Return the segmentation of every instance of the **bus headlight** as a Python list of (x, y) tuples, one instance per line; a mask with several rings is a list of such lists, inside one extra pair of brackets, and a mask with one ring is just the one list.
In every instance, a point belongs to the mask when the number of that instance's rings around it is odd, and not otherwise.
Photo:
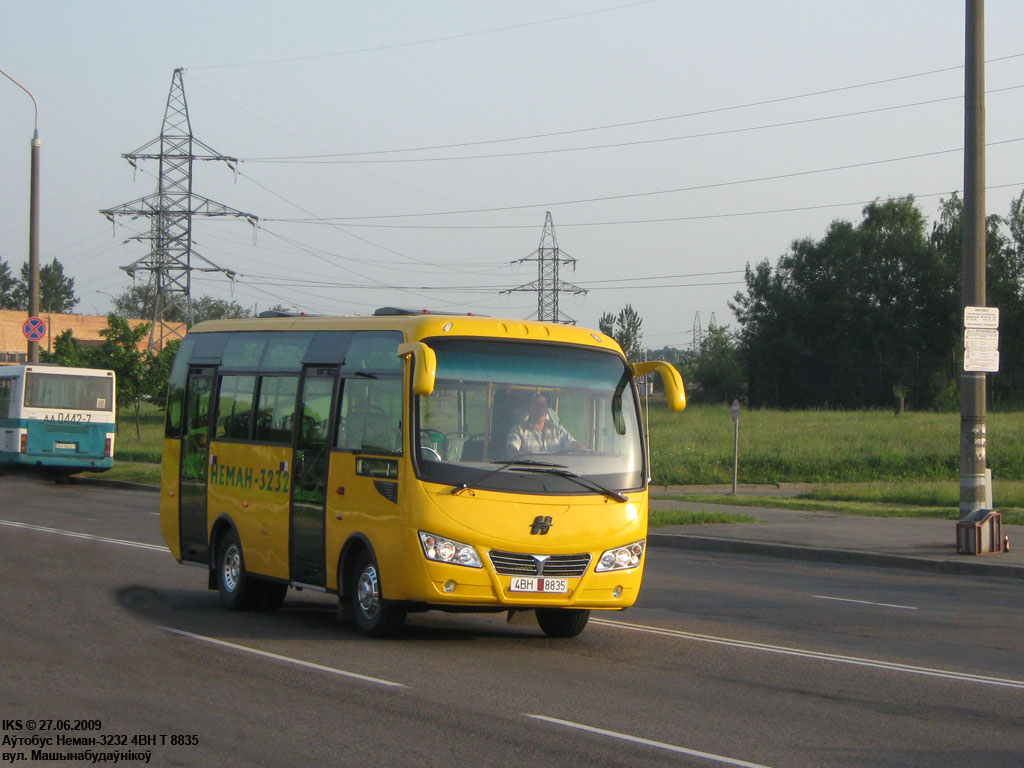
[(421, 530), (419, 536), (424, 553), (428, 560), (477, 568), (482, 568), (482, 563), (475, 549), (470, 545), (432, 534)]
[(622, 547), (607, 550), (601, 555), (595, 568), (596, 572), (602, 572), (626, 569), (638, 566), (642, 558), (645, 546), (645, 540), (641, 540)]

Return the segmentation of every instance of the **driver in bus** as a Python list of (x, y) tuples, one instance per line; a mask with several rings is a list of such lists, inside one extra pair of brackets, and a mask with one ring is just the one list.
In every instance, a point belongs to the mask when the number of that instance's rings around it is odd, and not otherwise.
[(524, 418), (509, 430), (506, 441), (506, 454), (509, 459), (521, 455), (563, 452), (569, 450), (584, 450), (584, 446), (575, 440), (566, 428), (552, 418), (544, 395), (538, 393), (530, 402)]

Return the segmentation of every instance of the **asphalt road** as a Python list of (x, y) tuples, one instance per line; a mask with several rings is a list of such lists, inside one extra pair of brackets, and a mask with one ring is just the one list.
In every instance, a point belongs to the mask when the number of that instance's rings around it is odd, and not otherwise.
[[(1017, 580), (939, 575), (652, 548), (640, 603), (625, 614), (597, 614), (583, 634), (572, 641), (546, 638), (533, 623), (507, 624), (502, 616), (414, 614), (404, 638), (368, 640), (335, 620), (332, 597), (294, 590), (277, 614), (233, 614), (221, 609), (201, 570), (175, 564), (158, 536), (156, 494), (0, 478), (0, 736), (3, 762), (20, 753), (31, 766), (32, 751), (119, 753), (123, 764), (148, 753), (151, 765), (696, 766), (1020, 766), (1024, 761), (1024, 594)], [(67, 737), (98, 740), (94, 745), (58, 743)]]

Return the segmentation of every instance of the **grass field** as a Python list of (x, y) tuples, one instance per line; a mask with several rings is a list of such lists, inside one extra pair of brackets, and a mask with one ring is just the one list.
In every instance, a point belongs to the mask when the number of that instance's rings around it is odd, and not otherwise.
[[(743, 410), (740, 415), (738, 482), (747, 484), (808, 483), (818, 486), (797, 498), (730, 497), (729, 504), (806, 509), (822, 509), (849, 514), (957, 519), (959, 503), (959, 415), (924, 412), (895, 415), (886, 411), (805, 411)], [(732, 483), (734, 430), (729, 406), (692, 406), (680, 414), (669, 413), (664, 407), (651, 407), (650, 418), (653, 482), (669, 485), (728, 484)], [(1002, 512), (1005, 523), (1024, 524), (1024, 413), (990, 413), (987, 418), (988, 466), (993, 472), (994, 506)], [(705, 503), (722, 503), (722, 496), (687, 494), (673, 497)]]
[[(957, 480), (959, 470), (959, 415), (924, 412), (896, 416), (886, 411), (789, 411), (749, 409), (740, 413), (738, 482), (744, 483), (808, 482), (813, 483)], [(677, 415), (660, 406), (650, 408), (652, 475), (654, 482), (664, 484), (716, 484), (732, 482), (734, 432), (728, 405), (716, 406), (692, 406)], [(989, 413), (988, 418), (988, 464), (997, 480), (1024, 480), (1024, 413)]]
[[(811, 483), (817, 487), (797, 499), (742, 497), (728, 502), (835, 510), (852, 514), (956, 518), (958, 505), (959, 415), (921, 412), (897, 415), (881, 411), (786, 411), (749, 409), (740, 414), (738, 481), (742, 484)], [(655, 404), (650, 411), (652, 478), (657, 485), (699, 485), (732, 483), (733, 427), (729, 406), (691, 406), (679, 415)], [(988, 466), (993, 470), (995, 503), (1007, 523), (1024, 523), (1024, 413), (989, 413), (988, 418)], [(122, 411), (115, 453), (115, 468), (102, 476), (106, 478), (158, 483), (163, 421), (163, 412), (152, 406), (142, 408), (141, 437), (136, 436), (133, 413)], [(720, 504), (723, 498), (688, 494), (686, 499)], [(668, 524), (712, 521), (692, 514)]]
[(140, 432), (137, 436), (134, 411), (122, 410), (118, 415), (118, 424), (115, 442), (115, 463), (128, 462), (142, 462), (159, 464), (161, 460), (164, 418), (164, 412), (152, 405), (144, 404), (141, 410), (140, 421)]
[(717, 523), (740, 523), (757, 522), (757, 518), (740, 513), (732, 513), (704, 510), (699, 511), (681, 510), (650, 510), (649, 515), (649, 527), (655, 527)]

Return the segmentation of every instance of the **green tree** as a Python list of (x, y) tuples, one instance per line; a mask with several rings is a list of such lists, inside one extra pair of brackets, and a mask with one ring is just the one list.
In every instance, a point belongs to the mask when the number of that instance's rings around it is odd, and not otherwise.
[[(41, 265), (39, 272), (40, 312), (69, 313), (80, 302), (74, 290), (74, 279), (65, 275), (63, 266), (55, 257), (49, 264)], [(16, 280), (12, 292), (12, 298), (17, 308), (28, 312), (29, 306), (28, 286), (30, 275), (29, 263), (25, 262), (21, 269), (21, 280)]]
[(773, 269), (767, 260), (746, 271), (747, 293), (738, 293), (730, 305), (739, 320), (740, 356), (747, 370), (749, 398), (752, 404), (791, 407), (826, 406), (857, 407), (891, 405), (894, 391), (910, 391), (921, 403), (929, 403), (941, 388), (949, 370), (958, 327), (950, 303), (958, 290), (946, 259), (926, 234), (926, 220), (910, 196), (866, 205), (860, 224), (834, 220), (821, 240), (795, 240)]
[(607, 335), (612, 337), (622, 348), (628, 360), (635, 361), (640, 359), (642, 351), (642, 335), (641, 331), (642, 319), (632, 306), (628, 304), (615, 315), (608, 313), (603, 313), (599, 320), (599, 329)]
[[(156, 295), (153, 283), (134, 283), (115, 297), (113, 301), (113, 312), (119, 316), (126, 318), (151, 320), (154, 316)], [(179, 307), (175, 306), (168, 309), (164, 314), (165, 321), (175, 323), (185, 322), (185, 316)]]
[(701, 342), (698, 350), (689, 367), (689, 372), (696, 398), (705, 402), (729, 402), (745, 394), (745, 373), (740, 359), (738, 346), (732, 333), (725, 326), (711, 325)]
[(40, 350), (42, 361), (59, 365), (74, 367), (103, 367), (96, 364), (96, 355), (94, 350), (83, 347), (73, 335), (72, 329), (68, 328), (55, 338), (53, 344), (53, 351)]
[[(1024, 211), (1022, 207), (1023, 193), (1012, 201), (1007, 219), (993, 214), (986, 218), (986, 304), (1000, 309), (1000, 355), (1001, 369), (998, 375), (989, 377), (989, 391), (993, 404), (1019, 405), (1024, 399), (1024, 340), (1019, 333), (1004, 331), (1020, 328), (1024, 318)], [(963, 200), (955, 192), (950, 199), (941, 201), (940, 214), (932, 232), (931, 240), (946, 267), (950, 289), (946, 302), (955, 327), (950, 358), (959, 361), (961, 354), (959, 331), (960, 326), (962, 250), (963, 232)], [(949, 393), (958, 391), (960, 367), (951, 365), (942, 378), (945, 405), (948, 409)]]
[[(154, 315), (156, 298), (155, 289), (152, 283), (132, 284), (115, 297), (113, 303), (113, 312), (121, 317), (130, 318), (151, 319)], [(192, 299), (192, 308), (195, 323), (213, 319), (237, 319), (251, 316), (251, 311), (236, 302), (205, 295)], [(166, 322), (186, 322), (185, 314), (179, 306), (173, 306), (163, 315)]]
[(242, 306), (237, 302), (214, 298), (205, 294), (193, 300), (193, 313), (195, 323), (215, 319), (238, 319), (251, 317), (252, 311)]
[(18, 283), (17, 279), (12, 274), (10, 268), (6, 261), (0, 261), (0, 309), (5, 310), (14, 310), (19, 308), (14, 293)]
[(167, 391), (172, 366), (177, 350), (180, 345), (180, 339), (168, 342), (155, 355), (150, 351), (145, 354), (146, 371), (142, 383), (142, 390), (146, 398), (162, 409), (166, 404)]
[[(992, 403), (1017, 408), (1024, 402), (1024, 338), (1018, 331), (1024, 322), (1024, 191), (1018, 197), (1011, 201), (1007, 218), (990, 217), (987, 239), (987, 304), (1000, 309), (1000, 373), (989, 378)], [(998, 220), (998, 239), (991, 231), (994, 227), (992, 219)]]
[(147, 371), (147, 353), (143, 353), (139, 348), (140, 342), (147, 337), (150, 327), (148, 323), (141, 323), (133, 328), (126, 319), (111, 313), (107, 315), (108, 327), (99, 332), (105, 341), (96, 351), (96, 359), (97, 367), (107, 368), (115, 371), (118, 402), (118, 407), (133, 406), (134, 410), (137, 436), (141, 437), (140, 416), (141, 401), (146, 393)]

